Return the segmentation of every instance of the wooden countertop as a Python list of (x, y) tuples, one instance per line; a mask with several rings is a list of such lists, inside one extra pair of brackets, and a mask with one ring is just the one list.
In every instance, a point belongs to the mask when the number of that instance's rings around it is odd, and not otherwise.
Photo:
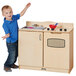
[[(46, 29), (48, 28), (50, 24), (55, 24), (56, 22), (47, 21), (43, 22), (39, 22), (31, 21), (27, 21), (26, 24), (26, 26), (32, 26), (34, 24), (38, 24), (40, 26), (41, 24), (44, 28), (45, 27), (47, 28), (43, 30), (39, 29), (27, 29), (23, 28), (19, 29), (19, 31), (23, 31), (32, 32), (43, 32), (56, 33), (71, 33), (69, 32), (73, 31), (73, 23), (58, 23), (58, 25), (55, 29), (54, 31), (48, 30)], [(60, 31), (60, 28), (58, 27), (62, 26), (62, 31)], [(67, 29), (67, 31), (64, 31), (64, 29)]]

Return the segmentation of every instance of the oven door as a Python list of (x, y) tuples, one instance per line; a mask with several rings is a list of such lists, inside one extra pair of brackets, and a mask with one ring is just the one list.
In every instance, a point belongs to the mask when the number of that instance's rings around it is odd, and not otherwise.
[(63, 33), (51, 33), (45, 32), (44, 35), (44, 67), (47, 68), (54, 68), (65, 69), (69, 69), (69, 34)]

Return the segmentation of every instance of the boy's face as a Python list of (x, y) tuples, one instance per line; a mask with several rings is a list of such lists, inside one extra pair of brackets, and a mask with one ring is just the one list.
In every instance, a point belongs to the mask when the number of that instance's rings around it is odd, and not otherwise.
[(7, 8), (9, 9), (3, 9), (3, 12), (2, 13), (4, 17), (8, 20), (11, 20), (12, 18), (13, 12), (11, 8)]

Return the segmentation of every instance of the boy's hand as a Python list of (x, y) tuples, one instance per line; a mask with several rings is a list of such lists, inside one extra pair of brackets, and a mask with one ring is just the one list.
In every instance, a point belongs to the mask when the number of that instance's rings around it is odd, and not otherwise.
[(1, 37), (3, 38), (3, 40), (7, 38), (6, 36)]
[(30, 7), (31, 3), (28, 3), (26, 6), (27, 8)]
[(22, 11), (21, 10), (20, 17), (24, 15), (27, 9), (30, 7), (31, 3), (28, 3)]
[(1, 38), (3, 38), (3, 40), (9, 37), (10, 35), (11, 34), (7, 34)]

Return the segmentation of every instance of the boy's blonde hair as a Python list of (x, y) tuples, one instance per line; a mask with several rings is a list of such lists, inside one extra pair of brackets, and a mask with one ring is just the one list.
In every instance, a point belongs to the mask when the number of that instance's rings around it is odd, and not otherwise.
[(9, 9), (7, 8), (13, 9), (8, 5), (6, 5), (2, 7), (1, 11), (3, 12), (4, 9)]

